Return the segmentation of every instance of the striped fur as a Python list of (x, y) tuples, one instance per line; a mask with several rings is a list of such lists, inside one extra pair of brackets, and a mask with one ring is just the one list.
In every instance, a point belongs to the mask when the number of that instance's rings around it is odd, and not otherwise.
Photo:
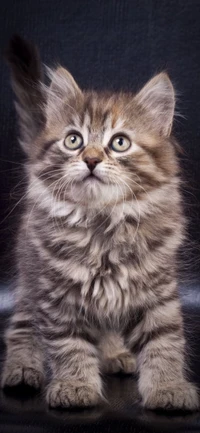
[[(24, 211), (19, 232), (17, 249), (18, 279), (15, 310), (6, 334), (7, 351), (2, 380), (2, 386), (11, 386), (23, 382), (40, 388), (46, 376), (46, 365), (50, 367), (51, 378), (47, 386), (47, 402), (52, 406), (88, 406), (96, 404), (103, 397), (101, 372), (113, 372), (138, 373), (138, 383), (143, 405), (149, 408), (186, 408), (194, 411), (198, 406), (197, 392), (194, 385), (187, 380), (182, 316), (177, 289), (177, 251), (184, 238), (184, 219), (179, 188), (179, 169), (174, 142), (170, 135), (175, 103), (173, 87), (166, 74), (157, 75), (136, 95), (120, 93), (114, 94), (81, 91), (69, 73), (62, 68), (50, 72), (51, 83), (49, 87), (38, 81), (38, 86), (43, 89), (42, 104), (45, 121), (34, 140), (29, 143), (22, 140), (28, 156), (26, 171), (29, 180)], [(82, 135), (84, 143), (83, 148), (73, 151), (64, 146), (65, 137), (72, 131)], [(112, 137), (127, 136), (132, 146), (124, 152), (116, 152), (111, 148)], [(93, 177), (88, 177), (90, 172), (86, 162), (87, 158), (98, 160)], [(24, 107), (24, 99), (20, 100), (20, 92), (16, 92), (20, 103), (30, 117), (29, 106)], [(19, 120), (24, 125), (23, 114)]]

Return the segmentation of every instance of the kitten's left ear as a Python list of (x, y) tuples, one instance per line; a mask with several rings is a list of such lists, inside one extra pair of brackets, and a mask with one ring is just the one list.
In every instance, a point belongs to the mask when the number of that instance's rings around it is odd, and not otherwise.
[(171, 132), (172, 124), (174, 115), (175, 101), (175, 95), (173, 86), (167, 74), (165, 73), (160, 73), (148, 82), (136, 96), (135, 99), (136, 103), (143, 109), (149, 118), (151, 124), (150, 126), (154, 129), (161, 135), (165, 136), (169, 136)]
[(71, 74), (63, 67), (60, 66), (55, 69), (51, 69), (47, 67), (47, 73), (50, 80), (50, 83), (49, 87), (46, 87), (47, 97), (46, 111), (47, 119), (47, 127), (49, 122), (51, 125), (51, 119), (60, 117), (61, 110), (63, 106), (68, 106), (69, 109), (75, 109), (75, 103), (82, 93), (80, 89)]
[(49, 87), (46, 87), (47, 95), (47, 106), (46, 110), (47, 118), (47, 126), (51, 119), (53, 115), (56, 119), (60, 111), (61, 107), (69, 102), (68, 107), (75, 106), (74, 102), (82, 93), (76, 82), (70, 73), (66, 69), (61, 66), (57, 66), (59, 67), (55, 69), (46, 68), (48, 76), (50, 79), (50, 83)]
[(47, 68), (47, 72), (49, 77), (51, 81), (50, 86), (50, 92), (63, 99), (63, 95), (64, 96), (68, 98), (75, 97), (79, 94), (82, 92), (81, 91), (79, 87), (70, 73), (64, 68), (60, 66), (57, 67), (57, 68), (53, 70), (49, 68)]

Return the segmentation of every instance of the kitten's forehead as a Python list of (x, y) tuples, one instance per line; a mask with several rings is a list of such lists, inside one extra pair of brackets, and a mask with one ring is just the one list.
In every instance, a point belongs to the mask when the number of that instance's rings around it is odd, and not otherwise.
[(82, 108), (83, 112), (82, 111), (81, 122), (79, 117), (74, 116), (74, 121), (77, 127), (80, 128), (85, 136), (89, 137), (89, 141), (93, 142), (94, 144), (99, 142), (101, 139), (102, 144), (106, 144), (111, 135), (123, 130), (127, 125), (127, 118), (123, 116), (124, 113), (122, 105), (116, 97), (112, 95), (108, 97), (93, 93), (91, 95), (87, 95), (85, 103)]
[(115, 128), (119, 124), (124, 123), (123, 114), (123, 106), (124, 106), (122, 98), (113, 95), (99, 94), (94, 92), (86, 96), (86, 100), (84, 106), (84, 122), (88, 127), (92, 131), (96, 131), (100, 129)]

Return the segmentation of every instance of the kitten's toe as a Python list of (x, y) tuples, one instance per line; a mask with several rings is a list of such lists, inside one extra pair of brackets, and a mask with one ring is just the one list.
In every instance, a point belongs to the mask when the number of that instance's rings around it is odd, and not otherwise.
[(23, 382), (23, 371), (21, 366), (16, 364), (17, 365), (6, 365), (2, 373), (1, 384), (2, 387), (9, 386), (11, 387), (14, 386), (18, 385)]
[(125, 374), (131, 374), (135, 373), (136, 369), (136, 360), (134, 356), (130, 353), (128, 352), (124, 352), (113, 358), (107, 358), (104, 362), (103, 369), (105, 373), (109, 374), (113, 374), (121, 372)]
[(44, 380), (43, 375), (40, 371), (36, 370), (33, 368), (28, 368), (28, 367), (23, 369), (23, 382), (28, 385), (36, 389), (39, 389), (41, 386)]
[(25, 384), (36, 389), (40, 388), (43, 382), (43, 373), (31, 367), (27, 367), (19, 364), (12, 364), (10, 365), (6, 365), (3, 372), (2, 377), (1, 383), (2, 387), (11, 387), (16, 386), (21, 384)]
[(97, 405), (100, 401), (101, 397), (97, 390), (93, 387), (85, 384), (77, 384), (69, 381), (65, 381), (53, 380), (50, 384), (47, 390), (47, 396), (46, 396), (48, 404), (52, 407), (88, 407)]
[(150, 389), (146, 389), (145, 394), (143, 397), (143, 404), (146, 408), (151, 409), (166, 409), (170, 410), (175, 409), (188, 410), (192, 411), (199, 410), (200, 407), (199, 402), (199, 397), (196, 389), (194, 385), (184, 380), (183, 383), (175, 384), (177, 383), (163, 385), (162, 387), (160, 386)]

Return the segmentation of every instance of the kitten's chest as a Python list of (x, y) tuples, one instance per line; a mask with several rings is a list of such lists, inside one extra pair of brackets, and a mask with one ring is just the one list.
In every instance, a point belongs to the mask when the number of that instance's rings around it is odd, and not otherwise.
[[(122, 245), (113, 243), (107, 239), (107, 242), (102, 239), (98, 243), (97, 239), (89, 250), (85, 252), (84, 259), (79, 257), (80, 261), (76, 258), (77, 269), (81, 278), (81, 268), (84, 275), (81, 286), (81, 293), (82, 303), (89, 312), (91, 308), (96, 315), (100, 317), (118, 316), (121, 314), (126, 312), (130, 304), (131, 293), (130, 290), (130, 279), (128, 267), (126, 265), (126, 259), (124, 249)], [(87, 279), (85, 276), (87, 273)]]
[(89, 312), (91, 307), (96, 315), (100, 317), (113, 317), (126, 312), (130, 304), (130, 300), (131, 296), (130, 289), (129, 278), (126, 267), (122, 266), (121, 268), (115, 268), (115, 266), (110, 267), (101, 268), (95, 271), (93, 267), (93, 276), (91, 275), (87, 282), (84, 283), (81, 288), (81, 296), (84, 304)]
[(55, 254), (55, 263), (52, 259), (52, 265), (58, 268), (59, 272), (62, 274), (63, 282), (66, 286), (66, 302), (68, 295), (72, 296), (74, 284), (79, 287), (80, 304), (84, 305), (85, 311), (91, 312), (100, 317), (119, 316), (119, 314), (126, 313), (131, 301), (130, 280), (130, 267), (126, 260), (128, 255), (130, 259), (133, 249), (133, 245), (127, 240), (120, 229), (107, 233), (100, 231), (97, 233), (90, 230), (76, 230), (69, 230), (65, 237), (59, 233), (61, 240), (56, 239), (56, 243), (53, 242), (53, 251)]

